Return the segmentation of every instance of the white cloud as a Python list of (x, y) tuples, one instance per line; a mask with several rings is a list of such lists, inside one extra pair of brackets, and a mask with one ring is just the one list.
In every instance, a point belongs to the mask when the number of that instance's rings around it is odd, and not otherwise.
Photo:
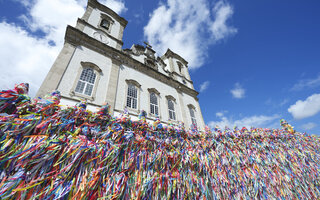
[(75, 0), (36, 0), (33, 4), (29, 6), (29, 12), (24, 17), (28, 24), (29, 28), (33, 31), (43, 31), (46, 35), (44, 39), (46, 40), (50, 40), (54, 41), (57, 45), (62, 46), (64, 39), (64, 35), (67, 25), (75, 25), (77, 18), (82, 16), (84, 12), (84, 8)]
[(162, 55), (169, 48), (180, 55), (188, 61), (191, 69), (199, 68), (204, 63), (209, 45), (214, 43), (236, 32), (236, 29), (227, 25), (227, 20), (233, 15), (233, 8), (228, 4), (221, 0), (216, 3), (213, 9), (210, 9), (208, 0), (189, 1), (179, 0), (167, 0), (167, 4), (160, 4), (158, 8), (154, 10), (150, 17), (148, 24), (144, 28), (144, 35), (157, 52), (157, 53)]
[(232, 17), (233, 13), (233, 8), (228, 4), (222, 1), (219, 1), (215, 6), (213, 10), (213, 11), (215, 15), (215, 20), (211, 26), (211, 30), (216, 40), (219, 40), (224, 38), (229, 35), (231, 35), (237, 33), (237, 29), (232, 27), (227, 26), (226, 21)]
[(121, 0), (99, 0), (99, 2), (107, 6), (117, 13), (120, 14), (126, 11), (127, 11), (127, 7), (126, 9), (124, 2)]
[(44, 78), (47, 73), (50, 66), (53, 62), (59, 50), (59, 47), (52, 47), (48, 44), (46, 39), (37, 39), (32, 37), (25, 31), (14, 25), (3, 22), (0, 25), (0, 46), (6, 48), (0, 48), (0, 56), (2, 59), (0, 66), (1, 71), (0, 76), (0, 89), (12, 89), (15, 83), (28, 82), (30, 85), (30, 95), (34, 96), (36, 92)]
[(309, 96), (305, 101), (299, 100), (288, 108), (288, 112), (292, 114), (295, 119), (301, 119), (313, 116), (320, 112), (320, 94), (314, 94), (310, 96)]
[(238, 83), (236, 83), (233, 89), (230, 90), (230, 92), (234, 98), (236, 98), (240, 99), (245, 97), (245, 89)]
[(316, 127), (317, 125), (317, 124), (310, 122), (309, 123), (303, 124), (302, 127), (304, 130), (310, 130)]
[(299, 91), (304, 89), (307, 88), (312, 88), (320, 86), (320, 75), (317, 75), (319, 76), (313, 79), (309, 79), (301, 80), (292, 87), (291, 90), (295, 91)]
[[(0, 53), (1, 60), (0, 67), (1, 71), (0, 78), (0, 89), (13, 88), (15, 83), (26, 82), (30, 83), (30, 96), (34, 96), (62, 47), (64, 40), (65, 29), (68, 24), (74, 26), (78, 17), (82, 16), (84, 12), (84, 7), (87, 1), (81, 0), (34, 0), (28, 1), (25, 0), (21, 1), (17, 1), (27, 8), (28, 13), (18, 18), (27, 22), (28, 30), (15, 24), (10, 24), (4, 21), (0, 22)], [(126, 10), (122, 1), (107, 0), (102, 2), (111, 5), (118, 13)], [(44, 32), (44, 36), (40, 38), (34, 35), (34, 31)], [(55, 46), (48, 45), (50, 44), (54, 43)]]
[(280, 115), (274, 115), (270, 116), (260, 115), (259, 116), (255, 115), (254, 116), (246, 117), (236, 120), (234, 120), (231, 118), (226, 117), (223, 112), (219, 112), (215, 114), (217, 115), (216, 116), (221, 119), (218, 121), (210, 121), (208, 124), (210, 128), (215, 128), (213, 127), (218, 126), (221, 128), (228, 127), (232, 127), (236, 126), (240, 128), (244, 127), (251, 128), (249, 127), (269, 128), (276, 128), (275, 121), (277, 119), (279, 119)]
[(207, 81), (203, 82), (200, 86), (200, 92), (203, 92), (209, 87), (210, 83), (209, 81)]

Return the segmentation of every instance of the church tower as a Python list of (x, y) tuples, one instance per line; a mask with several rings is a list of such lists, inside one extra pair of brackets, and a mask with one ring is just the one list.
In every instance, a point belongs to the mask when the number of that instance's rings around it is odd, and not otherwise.
[(78, 19), (76, 27), (67, 26), (64, 46), (54, 63), (39, 90), (36, 96), (42, 96), (53, 90), (59, 90), (63, 96), (64, 103), (70, 104), (74, 99), (83, 98), (88, 100), (89, 105), (98, 106), (107, 101), (113, 108), (117, 83), (118, 73), (120, 65), (120, 58), (116, 56), (115, 52), (119, 53), (122, 49), (123, 41), (122, 43), (123, 31), (127, 24), (126, 20), (107, 7), (97, 2), (97, 0), (89, 0), (86, 11), (82, 17)]
[(64, 45), (39, 90), (36, 96), (42, 96), (54, 90), (59, 90), (62, 96), (61, 103), (65, 105), (74, 105), (82, 99), (86, 99), (88, 103), (88, 108), (94, 111), (106, 102), (111, 106), (111, 114), (118, 115), (126, 110), (134, 120), (142, 110), (146, 111), (148, 120), (155, 120), (158, 116), (163, 123), (169, 122), (176, 124), (184, 122), (186, 129), (194, 124), (202, 130), (204, 129), (204, 123), (197, 97), (198, 93), (193, 86), (188, 69), (188, 62), (169, 49), (162, 57), (158, 57), (150, 44), (140, 45), (135, 44), (129, 49), (122, 49), (123, 43), (122, 39), (124, 30), (127, 24), (126, 20), (107, 7), (94, 0), (88, 0), (88, 4), (84, 15), (78, 19), (76, 27), (68, 26), (66, 32)]
[(124, 28), (126, 27), (127, 21), (123, 18), (118, 15), (112, 10), (100, 4), (95, 0), (89, 0), (88, 5), (86, 11), (84, 15), (80, 20), (79, 18), (76, 28), (88, 35), (105, 44), (118, 50), (121, 50), (123, 44), (122, 40)]

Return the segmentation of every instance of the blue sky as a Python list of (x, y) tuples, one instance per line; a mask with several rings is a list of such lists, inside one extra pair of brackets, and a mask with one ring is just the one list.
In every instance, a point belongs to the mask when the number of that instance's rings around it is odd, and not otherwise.
[[(195, 88), (200, 92), (199, 97), (203, 115), (206, 123), (213, 127), (217, 124), (222, 127), (226, 126), (235, 126), (279, 127), (279, 119), (284, 118), (299, 131), (320, 135), (320, 37), (319, 13), (320, 2), (316, 0), (302, 1), (295, 0), (287, 1), (264, 0), (258, 1), (241, 0), (216, 1), (202, 0), (194, 1), (172, 0), (155, 1), (139, 0), (134, 1), (106, 0), (99, 1), (110, 7), (129, 21), (124, 33), (124, 48), (130, 48), (132, 44), (142, 43), (148, 40), (160, 56), (168, 47), (181, 55), (188, 61)], [(0, 88), (13, 88), (14, 83), (28, 81), (31, 85), (31, 95), (34, 95), (63, 45), (64, 32), (67, 24), (74, 25), (77, 18), (82, 16), (87, 0), (0, 0), (0, 53), (1, 61)]]

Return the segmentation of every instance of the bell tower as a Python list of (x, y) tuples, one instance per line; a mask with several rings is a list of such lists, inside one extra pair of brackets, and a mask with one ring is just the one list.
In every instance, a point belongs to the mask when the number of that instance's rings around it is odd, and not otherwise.
[(124, 30), (127, 24), (127, 21), (121, 17), (112, 10), (107, 7), (102, 5), (95, 0), (89, 0), (86, 11), (82, 17), (78, 19), (76, 27), (78, 29), (84, 33), (107, 45), (117, 49), (121, 50), (123, 44), (122, 39)]
[(60, 90), (62, 98), (61, 102), (67, 105), (72, 105), (80, 99), (86, 99), (91, 106), (101, 105), (105, 102), (111, 103), (111, 110), (113, 109), (117, 87), (119, 69), (121, 60), (116, 54), (122, 51), (123, 42), (122, 40), (124, 30), (128, 22), (114, 11), (95, 0), (88, 0), (88, 2), (84, 15), (78, 19), (75, 27), (67, 26), (65, 37), (65, 42), (63, 47), (38, 91), (37, 96), (41, 97), (49, 92), (56, 90)]
[(172, 75), (174, 79), (186, 86), (192, 89), (194, 89), (193, 83), (190, 76), (188, 68), (188, 62), (179, 55), (169, 49), (168, 48), (166, 52), (162, 57), (162, 58), (167, 65), (168, 66), (167, 69)]

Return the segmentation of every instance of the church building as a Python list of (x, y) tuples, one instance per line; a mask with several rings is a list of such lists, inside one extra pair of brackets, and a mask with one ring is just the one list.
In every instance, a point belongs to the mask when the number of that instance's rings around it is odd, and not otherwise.
[(76, 27), (68, 26), (66, 30), (64, 46), (54, 63), (37, 93), (40, 97), (55, 90), (59, 90), (62, 96), (61, 103), (65, 105), (74, 105), (84, 98), (88, 101), (88, 109), (94, 111), (106, 102), (111, 106), (111, 114), (118, 116), (126, 110), (133, 119), (137, 119), (139, 114), (143, 110), (147, 112), (147, 121), (152, 121), (159, 117), (162, 123), (168, 123), (169, 119), (174, 124), (184, 123), (185, 128), (190, 128), (192, 124), (196, 124), (199, 129), (203, 130), (205, 126), (197, 96), (199, 94), (194, 88), (188, 69), (188, 62), (176, 53), (169, 49), (160, 58), (148, 43), (144, 45), (134, 45), (129, 49), (122, 49), (123, 43), (122, 39), (124, 30), (127, 24), (126, 20), (107, 7), (94, 0), (88, 0), (88, 4), (84, 15), (77, 20)]

